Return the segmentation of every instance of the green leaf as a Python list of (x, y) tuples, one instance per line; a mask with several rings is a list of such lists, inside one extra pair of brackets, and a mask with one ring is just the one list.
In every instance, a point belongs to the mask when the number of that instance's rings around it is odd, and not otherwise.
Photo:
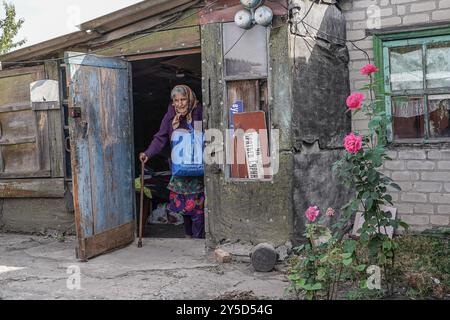
[(383, 197), (387, 202), (392, 203), (392, 196), (388, 194), (387, 194)]
[(365, 206), (366, 210), (370, 210), (372, 207), (373, 203), (373, 199), (370, 197), (368, 198), (367, 198), (365, 202)]
[(349, 259), (344, 259), (343, 262), (344, 265), (347, 266), (351, 264), (353, 260), (352, 258), (347, 258)]
[(367, 280), (362, 280), (360, 283), (360, 288), (363, 289), (367, 289)]
[(347, 259), (351, 257), (352, 256), (352, 252), (346, 252), (342, 254), (342, 257), (345, 259)]
[(317, 280), (323, 280), (326, 274), (326, 272), (325, 268), (319, 268), (317, 272)]
[(384, 241), (383, 242), (383, 249), (390, 250), (392, 248), (392, 244), (390, 240), (386, 240)]
[(366, 265), (364, 264), (363, 264), (356, 266), (355, 269), (360, 272), (364, 271), (366, 267)]
[(405, 229), (409, 229), (409, 225), (405, 222), (401, 220), (400, 221), (399, 219), (398, 224)]
[(401, 187), (397, 184), (395, 183), (391, 183), (390, 186), (395, 189), (399, 191), (401, 191)]
[(318, 290), (322, 289), (322, 285), (321, 283), (317, 283), (313, 285), (310, 290)]

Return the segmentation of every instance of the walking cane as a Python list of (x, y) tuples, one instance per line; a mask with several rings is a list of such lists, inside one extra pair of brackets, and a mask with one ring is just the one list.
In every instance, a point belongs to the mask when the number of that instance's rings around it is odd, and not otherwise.
[(143, 220), (143, 212), (144, 192), (144, 170), (145, 162), (141, 161), (141, 181), (140, 200), (140, 208), (139, 227), (139, 235), (138, 248), (141, 248), (142, 246), (142, 240)]

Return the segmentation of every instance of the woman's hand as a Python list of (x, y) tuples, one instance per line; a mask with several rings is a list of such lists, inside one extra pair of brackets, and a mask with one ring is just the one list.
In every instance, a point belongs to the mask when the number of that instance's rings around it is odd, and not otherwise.
[(147, 162), (149, 158), (148, 157), (145, 153), (140, 153), (139, 156), (140, 161), (144, 163), (145, 163)]

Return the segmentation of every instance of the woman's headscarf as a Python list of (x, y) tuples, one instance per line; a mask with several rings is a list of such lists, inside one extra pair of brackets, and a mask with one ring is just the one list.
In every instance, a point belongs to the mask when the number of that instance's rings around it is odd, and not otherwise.
[(186, 117), (187, 123), (192, 123), (192, 112), (198, 104), (198, 100), (196, 99), (196, 95), (190, 87), (186, 85), (178, 85), (173, 88), (171, 95), (172, 100), (177, 93), (182, 94), (187, 97), (188, 102), (188, 106), (187, 110), (183, 113), (174, 106), (175, 112), (175, 116), (172, 122), (172, 126), (174, 130), (178, 128), (182, 117)]

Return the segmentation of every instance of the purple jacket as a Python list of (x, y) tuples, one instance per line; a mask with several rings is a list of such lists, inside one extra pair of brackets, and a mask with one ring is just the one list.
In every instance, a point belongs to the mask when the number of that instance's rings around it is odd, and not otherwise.
[[(150, 158), (160, 153), (169, 141), (174, 130), (172, 126), (172, 122), (175, 115), (175, 110), (174, 106), (170, 103), (168, 110), (163, 119), (161, 123), (159, 131), (155, 134), (151, 143), (144, 153)], [(193, 122), (198, 121), (203, 121), (202, 108), (202, 104), (199, 102), (197, 106), (192, 113), (192, 118)], [(188, 129), (186, 118), (182, 117), (178, 128), (184, 129)], [(191, 125), (194, 126), (194, 123)]]

